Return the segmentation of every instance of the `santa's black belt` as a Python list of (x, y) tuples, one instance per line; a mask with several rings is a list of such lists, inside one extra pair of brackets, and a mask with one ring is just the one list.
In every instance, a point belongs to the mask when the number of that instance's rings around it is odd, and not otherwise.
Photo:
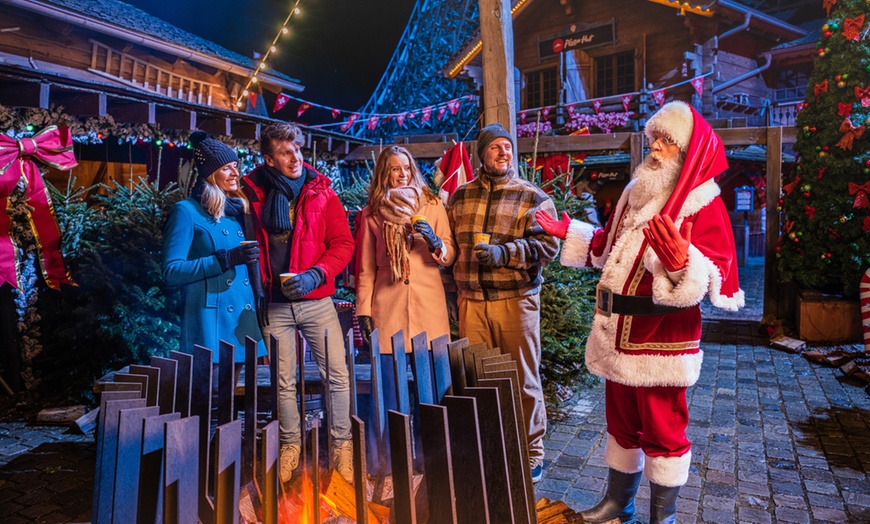
[(596, 289), (596, 307), (599, 313), (608, 316), (615, 314), (630, 316), (654, 316), (672, 313), (686, 309), (686, 307), (669, 306), (654, 303), (651, 296), (634, 296), (615, 294), (608, 288), (598, 285)]

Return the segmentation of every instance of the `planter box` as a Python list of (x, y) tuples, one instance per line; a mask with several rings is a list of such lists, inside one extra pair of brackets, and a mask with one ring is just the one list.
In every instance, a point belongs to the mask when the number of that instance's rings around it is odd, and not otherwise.
[(812, 291), (798, 291), (798, 307), (797, 324), (799, 336), (804, 341), (830, 341), (861, 342), (863, 338), (862, 320), (859, 300), (847, 300), (837, 295), (829, 295)]

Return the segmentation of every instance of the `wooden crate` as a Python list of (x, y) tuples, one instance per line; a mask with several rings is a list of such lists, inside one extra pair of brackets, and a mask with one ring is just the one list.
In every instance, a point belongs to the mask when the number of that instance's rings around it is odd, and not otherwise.
[(838, 341), (859, 342), (863, 339), (860, 306), (858, 300), (847, 300), (835, 295), (828, 295), (811, 291), (799, 291), (798, 296), (798, 306), (797, 325), (800, 339), (807, 341)]

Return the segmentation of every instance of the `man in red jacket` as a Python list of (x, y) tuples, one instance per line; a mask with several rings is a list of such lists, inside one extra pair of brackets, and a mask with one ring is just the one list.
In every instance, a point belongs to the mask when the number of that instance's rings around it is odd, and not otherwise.
[[(293, 124), (272, 124), (261, 133), (260, 146), (265, 162), (241, 180), (250, 203), (257, 236), (261, 249), (260, 264), (267, 304), (257, 304), (268, 309), (268, 319), (263, 328), (264, 339), (274, 334), (279, 341), (278, 362), (279, 372), (278, 387), (280, 450), (279, 467), (281, 482), (288, 482), (298, 464), (301, 444), (300, 417), (296, 397), (296, 331), (300, 330), (315, 357), (321, 374), (325, 381), (325, 366), (329, 366), (329, 388), (332, 407), (330, 429), (334, 442), (333, 465), (342, 477), (351, 482), (353, 473), (350, 416), (349, 376), (345, 361), (345, 350), (341, 328), (331, 297), (335, 292), (334, 278), (348, 265), (355, 247), (342, 203), (330, 186), (332, 181), (303, 162), (301, 151), (304, 140), (301, 130)], [(280, 275), (285, 273), (295, 274), (282, 282)], [(329, 332), (328, 347), (324, 343), (324, 330)]]

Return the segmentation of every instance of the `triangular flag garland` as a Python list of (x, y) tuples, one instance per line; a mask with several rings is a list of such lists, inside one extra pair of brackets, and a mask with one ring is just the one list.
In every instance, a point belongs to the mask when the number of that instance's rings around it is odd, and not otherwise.
[(359, 113), (353, 113), (348, 117), (347, 121), (340, 125), (340, 130), (345, 133), (354, 123), (358, 119), (360, 115)]
[(448, 101), (446, 106), (450, 111), (452, 115), (456, 115), (458, 112), (460, 108), (461, 104), (461, 99), (456, 99)]
[(550, 111), (550, 107), (544, 107), (542, 110), (542, 118), (543, 120), (547, 120), (549, 116)]
[(601, 99), (593, 99), (592, 104), (593, 108), (596, 114), (600, 113), (601, 106), (602, 104)]
[(341, 114), (342, 113), (339, 109), (333, 108), (331, 110), (331, 114), (333, 119), (337, 119)]
[(662, 88), (651, 92), (653, 97), (659, 106), (663, 106), (665, 101), (665, 95), (666, 89)]
[(447, 109), (447, 107), (445, 106), (443, 106), (439, 108), (438, 113), (438, 119), (439, 121), (443, 119), (446, 113)]
[(406, 117), (406, 113), (402, 113), (398, 115), (397, 114), (396, 118), (397, 126), (402, 127), (404, 123)]
[(249, 94), (249, 102), (252, 108), (256, 108), (258, 93), (252, 92), (250, 93)]
[(629, 105), (633, 96), (633, 94), (625, 94), (620, 97), (623, 106), (625, 111), (628, 112), (629, 110)]
[(423, 108), (422, 111), (421, 125), (424, 124), (430, 119), (433, 108), (430, 105), (429, 107)]
[(379, 115), (371, 115), (368, 120), (367, 127), (369, 130), (373, 130), (377, 127), (379, 119)]
[(301, 117), (301, 115), (311, 107), (311, 104), (307, 102), (304, 102), (298, 107), (297, 112), (297, 118)]
[(704, 82), (704, 77), (700, 76), (692, 79), (690, 83), (694, 88), (698, 96), (701, 97), (703, 92)]
[(526, 122), (526, 117), (527, 115), (525, 111), (523, 111), (519, 113), (520, 119), (522, 124), (525, 124)]
[(290, 99), (288, 96), (282, 93), (279, 93), (276, 98), (275, 103), (273, 109), (273, 113), (277, 112), (281, 109), (287, 104)]

